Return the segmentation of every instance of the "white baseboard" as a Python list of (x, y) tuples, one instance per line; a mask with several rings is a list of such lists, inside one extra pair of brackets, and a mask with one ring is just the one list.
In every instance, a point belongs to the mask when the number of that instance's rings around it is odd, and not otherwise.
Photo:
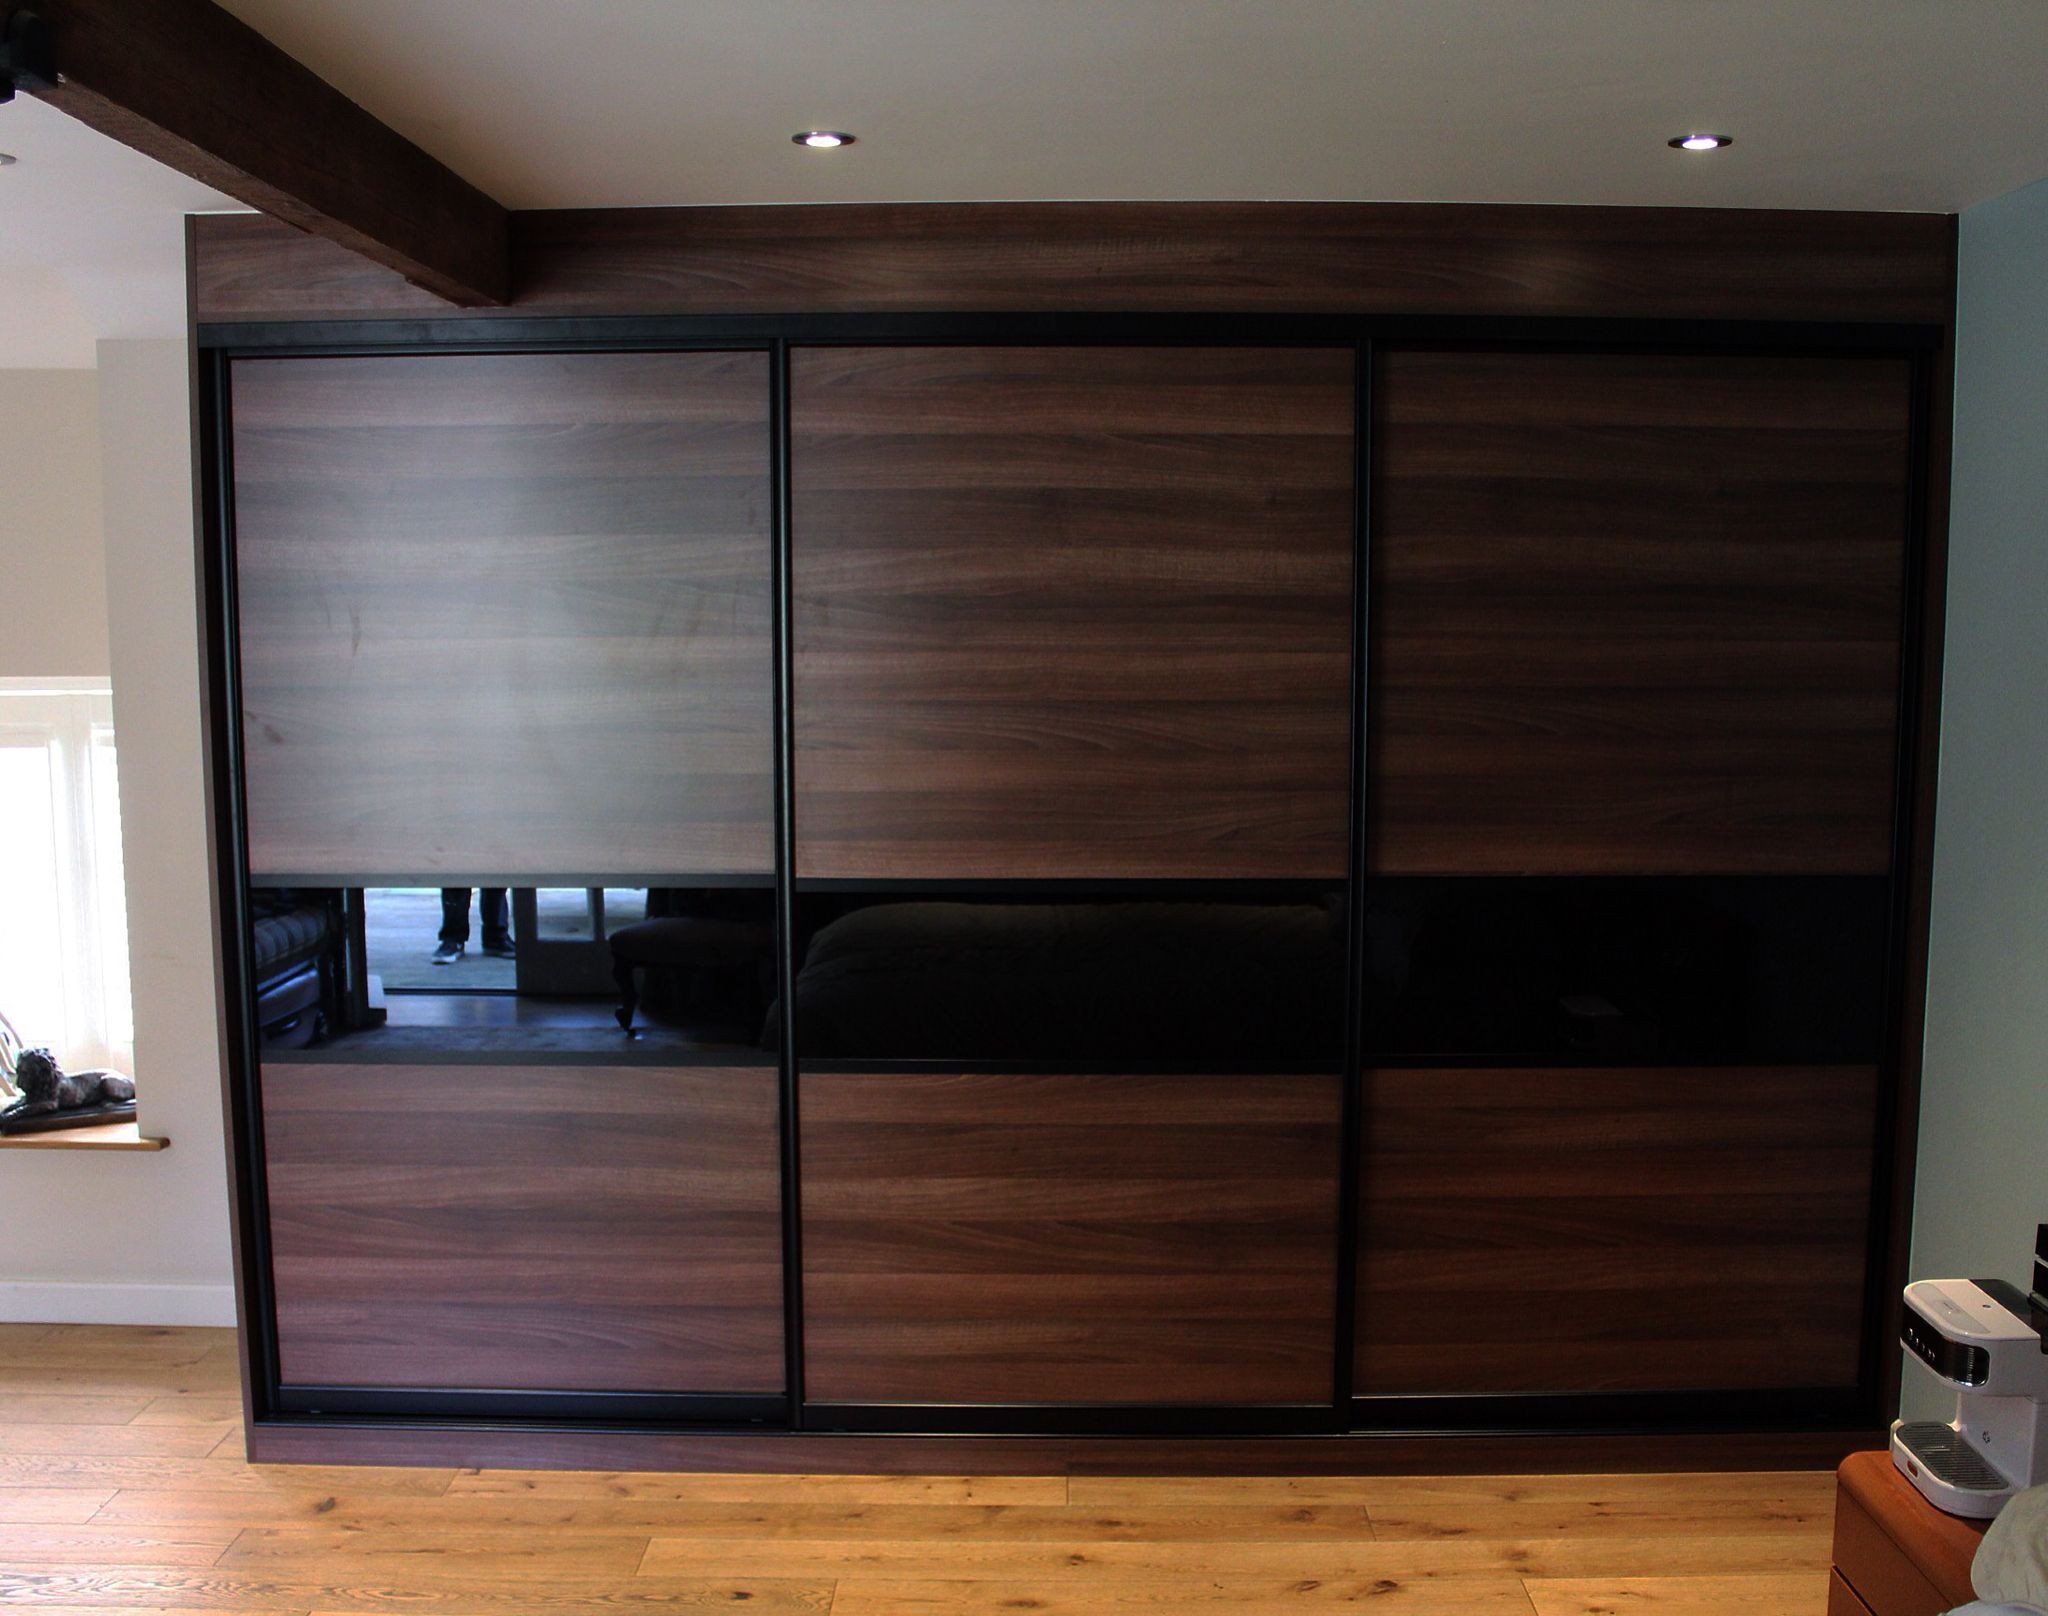
[(0, 1323), (75, 1323), (133, 1325), (231, 1326), (236, 1323), (234, 1287), (226, 1285), (119, 1284), (0, 1280)]

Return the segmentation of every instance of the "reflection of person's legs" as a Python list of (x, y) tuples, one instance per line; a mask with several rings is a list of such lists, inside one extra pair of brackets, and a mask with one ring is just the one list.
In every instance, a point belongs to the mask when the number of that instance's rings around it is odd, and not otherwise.
[(510, 919), (507, 888), (484, 888), (479, 891), (479, 907), (482, 946), (485, 953), (502, 956), (511, 954)]
[[(445, 888), (441, 890), (442, 920), (439, 938), (442, 943), (465, 944), (470, 936), (469, 913), (472, 888)], [(487, 903), (489, 894), (487, 888), (486, 895)]]
[(442, 922), (439, 934), (439, 945), (431, 958), (435, 964), (452, 964), (462, 956), (469, 934), (469, 912), (471, 888), (443, 888), (441, 892)]

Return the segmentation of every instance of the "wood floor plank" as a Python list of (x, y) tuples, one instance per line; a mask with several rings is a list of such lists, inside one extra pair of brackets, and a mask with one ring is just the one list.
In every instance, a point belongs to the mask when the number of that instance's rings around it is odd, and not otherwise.
[(1077, 1511), (1060, 1506), (889, 1504), (791, 1499), (720, 1502), (655, 1497), (595, 1498), (587, 1496), (470, 1494), (395, 1497), (356, 1491), (344, 1473), (330, 1486), (302, 1488), (281, 1477), (265, 1490), (246, 1485), (224, 1491), (186, 1486), (122, 1489), (96, 1519), (135, 1525), (320, 1526), (364, 1533), (570, 1533), (684, 1536), (692, 1540), (985, 1540), (1084, 1544), (1098, 1541), (1223, 1542), (1317, 1538), (1370, 1539), (1373, 1527), (1365, 1510), (1347, 1505), (1313, 1509), (1229, 1508), (1165, 1511)]
[(190, 1395), (174, 1393), (153, 1398), (134, 1416), (133, 1423), (141, 1425), (216, 1425), (238, 1419), (242, 1411), (240, 1395), (226, 1396), (211, 1393)]
[(26, 1487), (0, 1485), (0, 1524), (86, 1524), (115, 1495), (110, 1488)]
[(15, 1570), (63, 1567), (202, 1567), (212, 1565), (231, 1543), (234, 1533), (201, 1529), (31, 1525), (0, 1525), (0, 1565)]
[(5, 1399), (8, 1425), (98, 1426), (126, 1425), (136, 1419), (155, 1400), (149, 1396), (119, 1395), (108, 1396), (25, 1393)]
[(40, 1423), (0, 1423), (0, 1455), (79, 1456), (104, 1455), (133, 1456), (204, 1456), (221, 1446), (234, 1426), (140, 1426), (124, 1424), (90, 1426)]
[(237, 1458), (21, 1454), (0, 1456), (0, 1487), (38, 1487), (74, 1489), (173, 1491), (218, 1496), (244, 1494), (261, 1497), (281, 1492), (330, 1494), (342, 1491), (378, 1497), (437, 1497), (446, 1492), (453, 1471), (371, 1467), (252, 1466)]
[(1821, 1571), (1769, 1576), (1702, 1576), (1594, 1579), (1532, 1580), (1526, 1585), (1537, 1616), (1688, 1616), (1824, 1616), (1828, 1599), (1828, 1573)]
[(0, 1407), (28, 1394), (78, 1397), (132, 1398), (139, 1384), (152, 1383), (161, 1388), (161, 1395), (234, 1400), (239, 1408), (239, 1372), (200, 1360), (176, 1365), (142, 1366), (126, 1361), (67, 1362), (39, 1364), (15, 1360), (0, 1366)]
[(1370, 1513), (1374, 1536), (1383, 1540), (1479, 1537), (1487, 1538), (1621, 1536), (1636, 1538), (1726, 1534), (1817, 1537), (1824, 1545), (1832, 1536), (1833, 1502), (1789, 1497), (1760, 1500), (1741, 1499), (1648, 1501), (1616, 1500), (1509, 1503), (1445, 1502), (1419, 1498), (1407, 1502), (1373, 1506)]
[(649, 1543), (645, 1534), (468, 1530), (356, 1530), (344, 1525), (249, 1527), (234, 1536), (216, 1563), (223, 1569), (275, 1568), (283, 1571), (317, 1564), (322, 1573), (351, 1578), (417, 1574), (459, 1576), (525, 1567), (547, 1578), (630, 1576), (640, 1569)]
[(1132, 1583), (1077, 1585), (1056, 1580), (938, 1581), (849, 1578), (841, 1581), (831, 1616), (1040, 1616), (1167, 1616), (1184, 1611), (1226, 1616), (1278, 1616), (1336, 1606), (1363, 1606), (1378, 1616), (1530, 1616), (1531, 1607), (1518, 1578), (1460, 1579), (1454, 1582), (1203, 1577), (1158, 1577)]
[(801, 1500), (807, 1502), (1060, 1505), (1067, 1502), (1068, 1482), (1060, 1476), (956, 1476), (534, 1471), (466, 1469), (456, 1472), (447, 1490), (452, 1495), (639, 1500), (668, 1499), (702, 1502), (735, 1502)]
[(123, 1571), (0, 1573), (0, 1608), (35, 1606), (64, 1610), (67, 1616), (133, 1616), (140, 1610), (178, 1611), (183, 1616), (279, 1616), (317, 1612), (319, 1616), (584, 1616), (607, 1611), (613, 1616), (659, 1616), (669, 1610), (745, 1610), (749, 1616), (823, 1616), (831, 1604), (832, 1584), (778, 1579), (719, 1581), (688, 1579), (535, 1579), (523, 1571), (499, 1577), (473, 1570), (451, 1576), (424, 1571), (379, 1581), (343, 1567), (334, 1573), (287, 1574), (175, 1569), (140, 1575)]
[(1070, 1501), (1076, 1505), (1167, 1506), (1213, 1503), (1336, 1504), (1407, 1507), (1419, 1500), (1511, 1505), (1542, 1503), (1594, 1505), (1619, 1500), (1645, 1506), (1658, 1502), (1709, 1501), (1754, 1501), (1761, 1510), (1780, 1498), (1833, 1508), (1834, 1477), (1831, 1471), (1421, 1476), (1073, 1476), (1069, 1483)]
[(1301, 1540), (1196, 1542), (1103, 1541), (1083, 1543), (908, 1539), (654, 1539), (642, 1568), (646, 1573), (711, 1577), (765, 1576), (989, 1579), (1046, 1577), (1137, 1579), (1167, 1575), (1258, 1575), (1361, 1580), (1495, 1576), (1588, 1578), (1642, 1575), (1647, 1567), (1667, 1575), (1777, 1573), (1814, 1569), (1815, 1546), (1806, 1539), (1765, 1535), (1644, 1538), (1359, 1541)]

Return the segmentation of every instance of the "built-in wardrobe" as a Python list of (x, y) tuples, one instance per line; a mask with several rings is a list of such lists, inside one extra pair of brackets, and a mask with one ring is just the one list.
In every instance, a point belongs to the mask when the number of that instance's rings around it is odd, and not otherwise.
[[(204, 532), (242, 1299), (258, 1452), (791, 1465), (789, 1439), (950, 1434), (1107, 1444), (1215, 1437), (1205, 1462), (1328, 1462), (1350, 1434), (1800, 1432), (1855, 1446), (1879, 1419), (1905, 1186), (1926, 826), (1925, 734), (1946, 291), (1843, 321), (1719, 307), (1647, 319), (1616, 243), (1573, 237), (1584, 262), (1561, 310), (1500, 316), (1468, 265), (1464, 307), (1337, 305), (1312, 281), (1164, 309), (1159, 287), (1057, 291), (1055, 307), (953, 304), (942, 269), (909, 252), (887, 295), (819, 256), (806, 307), (703, 306), (594, 275), (589, 308), (548, 301), (590, 268), (535, 232), (532, 308), (438, 321), (344, 265), (324, 293), (251, 270), (307, 249), (234, 221), (200, 244)], [(444, 893), (512, 892), (518, 962), (420, 966)], [(1073, 242), (1026, 235), (1057, 284)], [(571, 944), (547, 932), (562, 903), (587, 917)], [(653, 260), (725, 250), (680, 236)], [(646, 264), (596, 230), (605, 265)]]

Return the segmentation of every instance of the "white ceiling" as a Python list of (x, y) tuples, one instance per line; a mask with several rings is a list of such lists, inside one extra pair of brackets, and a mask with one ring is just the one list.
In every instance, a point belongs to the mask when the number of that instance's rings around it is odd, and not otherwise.
[[(1358, 199), (1957, 210), (2048, 175), (2048, 0), (347, 0), (225, 0), (228, 8), (512, 208), (839, 201), (1030, 199)], [(802, 151), (788, 136), (815, 125), (853, 129), (861, 144), (834, 154)], [(1669, 151), (1668, 137), (1701, 128), (1734, 134), (1737, 145), (1708, 157)]]
[(179, 336), (185, 331), (184, 215), (238, 205), (24, 95), (0, 108), (0, 150), (17, 156), (17, 163), (0, 168), (0, 368), (92, 368), (97, 338)]
[[(2048, 175), (2048, 0), (348, 0), (225, 0), (229, 8), (502, 202), (516, 208), (840, 201), (1044, 199), (1343, 199), (1958, 210)], [(23, 160), (0, 170), (0, 365), (90, 364), (95, 337), (174, 334), (183, 328), (182, 214), (235, 205), (23, 96), (0, 110), (0, 147)], [(860, 143), (832, 154), (792, 146), (790, 133), (817, 125), (853, 129)], [(1697, 128), (1733, 133), (1736, 145), (1706, 157), (1670, 151), (1666, 139)]]

